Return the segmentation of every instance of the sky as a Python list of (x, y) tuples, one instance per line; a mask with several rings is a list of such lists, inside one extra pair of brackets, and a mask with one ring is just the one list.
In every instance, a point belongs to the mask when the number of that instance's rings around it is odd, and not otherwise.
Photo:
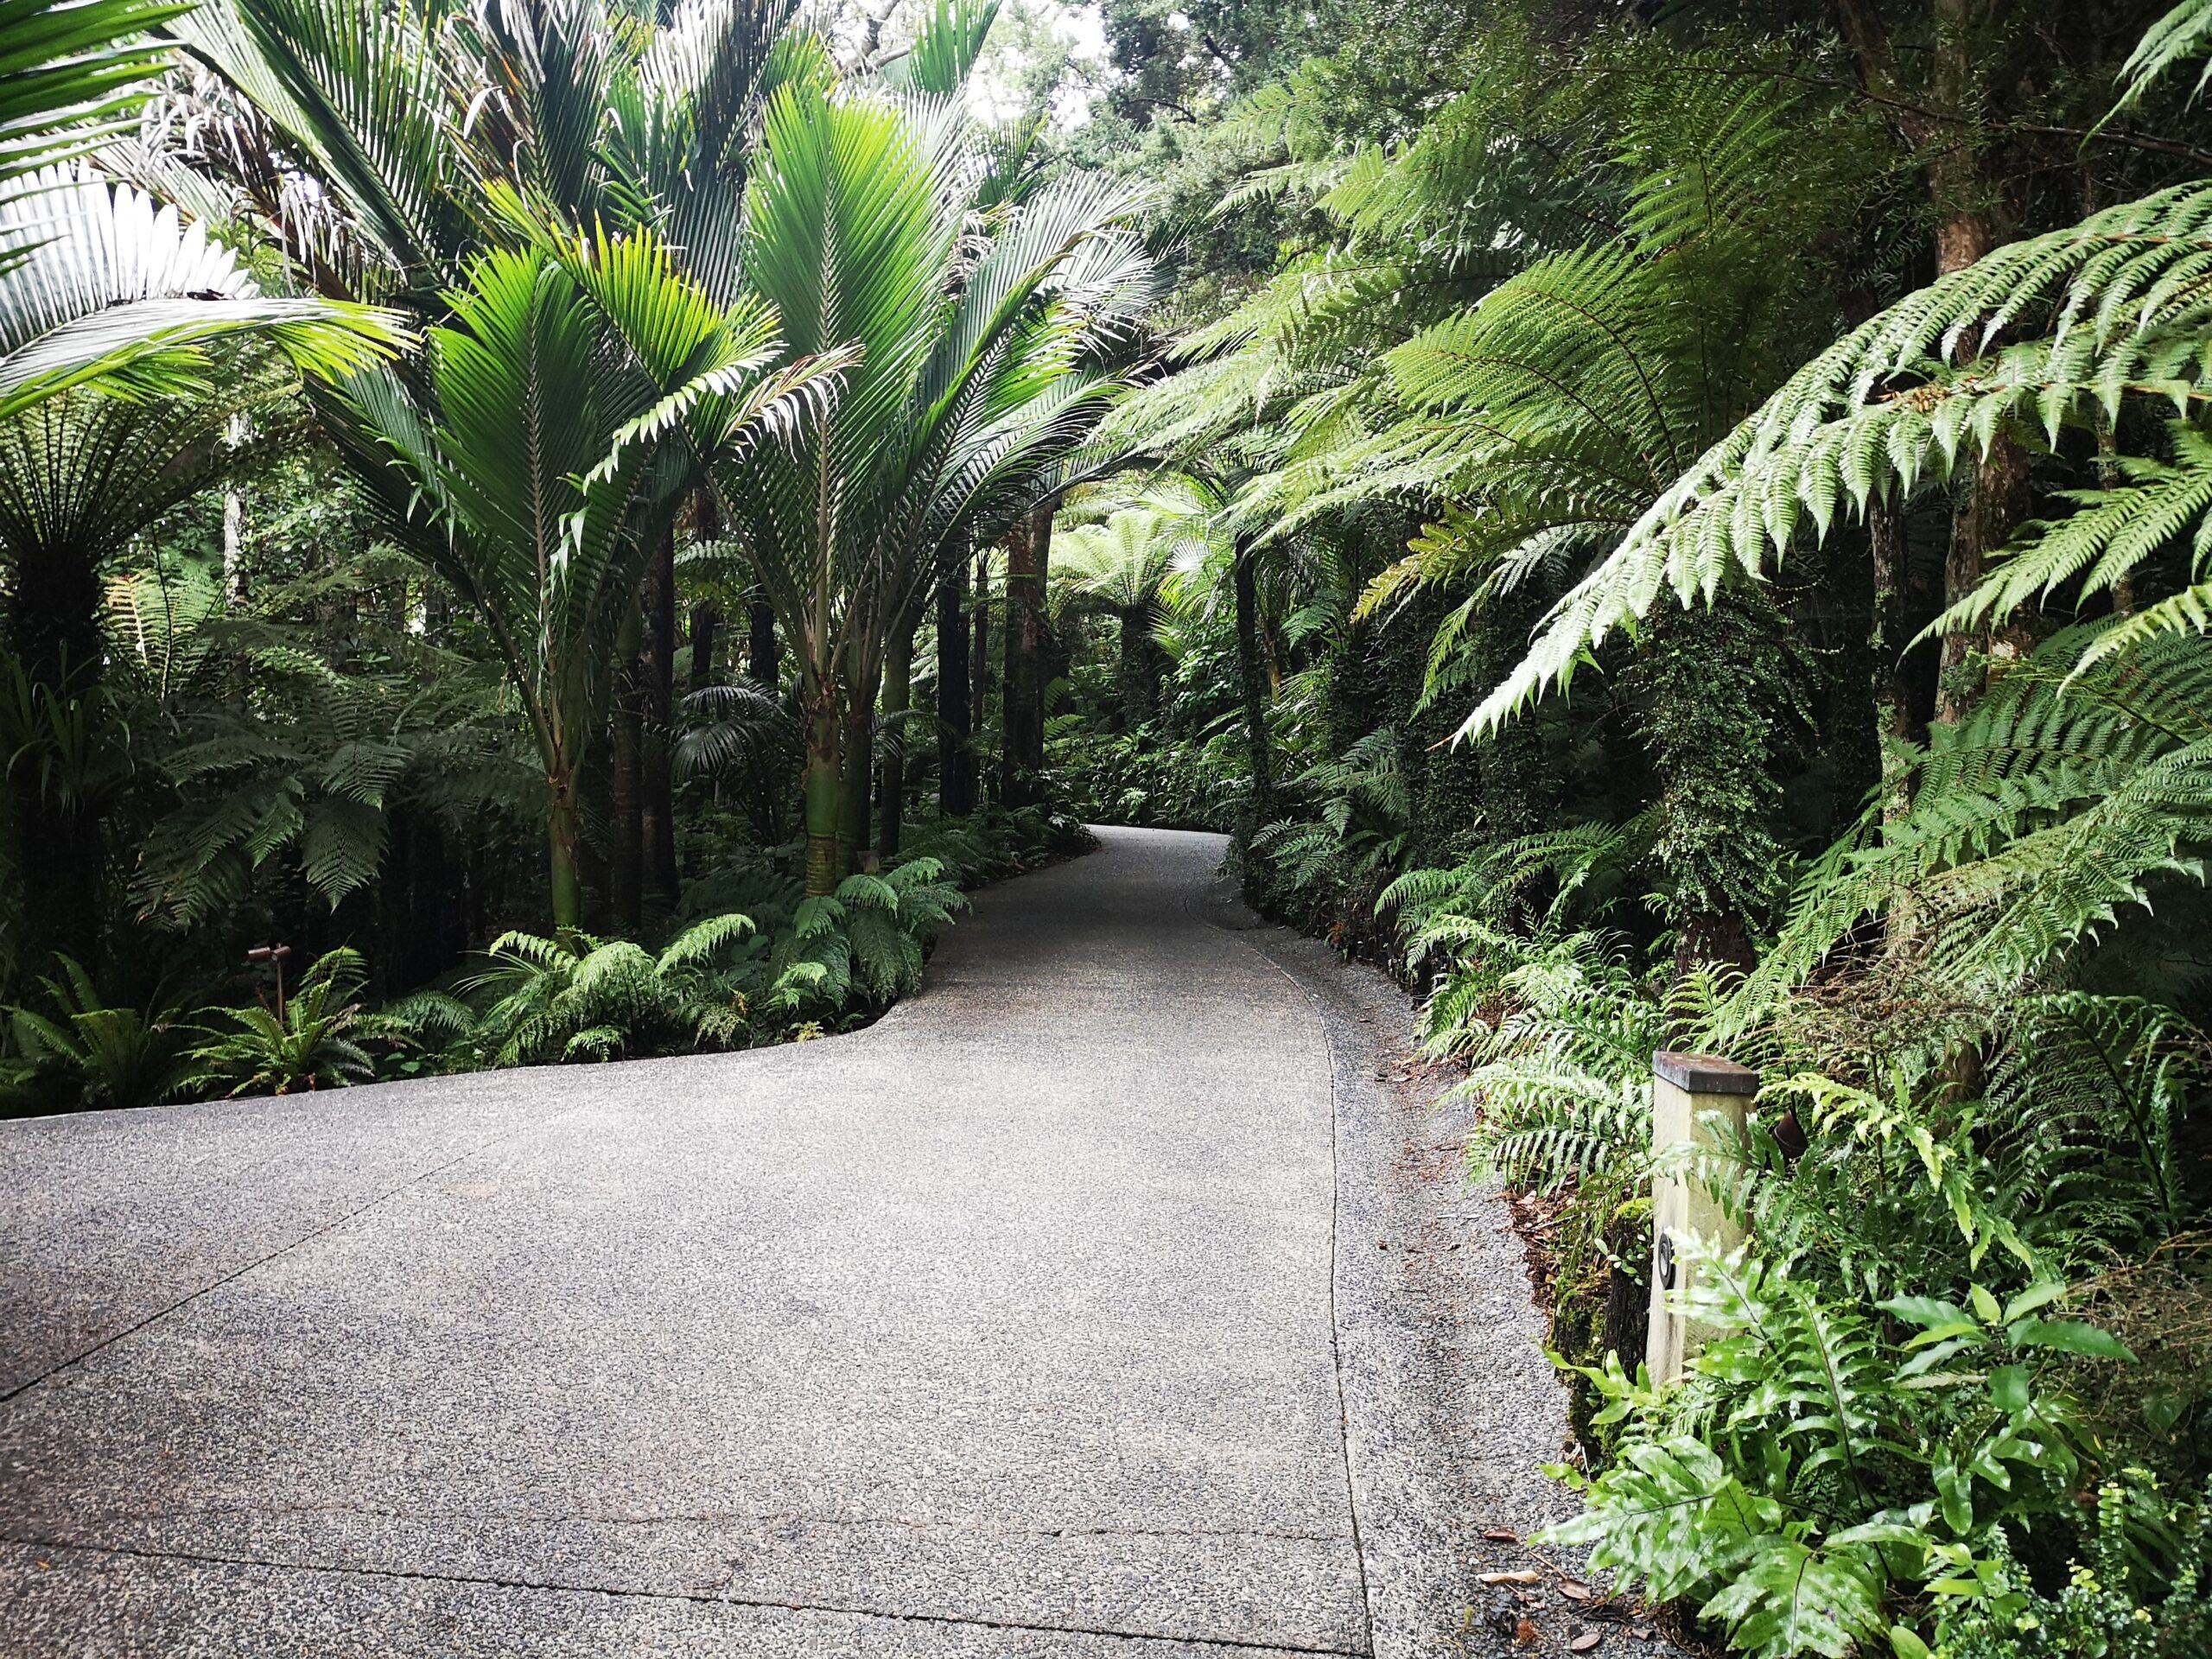
[(1102, 15), (1098, 4), (1071, 0), (1006, 0), (972, 86), (973, 106), (979, 118), (992, 121), (1009, 118), (1020, 111), (1022, 70), (1052, 41), (1065, 47), (1071, 60), (1052, 111), (1054, 122), (1064, 128), (1077, 128), (1089, 121), (1092, 103), (1103, 93), (1109, 72)]

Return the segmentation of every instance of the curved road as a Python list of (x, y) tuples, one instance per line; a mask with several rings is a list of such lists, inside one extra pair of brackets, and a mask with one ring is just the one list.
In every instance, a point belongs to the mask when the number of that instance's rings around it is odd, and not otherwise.
[(482, 1075), (293, 1098), (0, 1123), (0, 1650), (10, 1655), (1055, 1656), (1403, 1655), (1490, 1650), (1474, 1572), (1515, 1560), (1482, 1530), (1532, 1526), (1560, 1499), (1530, 1470), (1558, 1450), (1559, 1409), (1503, 1211), (1456, 1179), (1456, 1126), (1421, 1112), (1395, 990), (1243, 914), (1220, 894), (1215, 837), (1109, 830), (1100, 853), (985, 893), (936, 955), (926, 990), (861, 1034), (740, 1055)]

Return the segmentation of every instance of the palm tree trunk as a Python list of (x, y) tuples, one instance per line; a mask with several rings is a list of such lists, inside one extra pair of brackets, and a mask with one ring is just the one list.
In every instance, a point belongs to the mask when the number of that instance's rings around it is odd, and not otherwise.
[(911, 709), (912, 655), (920, 619), (918, 607), (912, 607), (895, 621), (887, 645), (881, 708), (888, 723), (878, 787), (879, 830), (876, 844), (880, 855), (887, 860), (898, 852), (902, 831), (907, 750), (903, 717)]
[(938, 585), (937, 624), (938, 674), (937, 708), (940, 810), (946, 816), (966, 816), (973, 810), (973, 756), (970, 747), (969, 626), (963, 606), (968, 582), (967, 561), (963, 558), (950, 562)]
[(644, 884), (643, 791), (641, 745), (634, 671), (626, 671), (610, 717), (610, 804), (608, 888), (612, 927), (627, 938), (641, 931)]
[(703, 602), (692, 606), (690, 614), (690, 650), (691, 653), (690, 688), (694, 694), (715, 683), (715, 655), (719, 639), (720, 612), (715, 606)]
[(864, 684), (849, 689), (844, 720), (843, 749), (841, 755), (840, 849), (840, 875), (851, 872), (854, 853), (868, 843), (871, 828), (870, 810), (874, 743), (873, 737), (874, 714), (880, 680), (878, 684)]
[(978, 753), (977, 738), (985, 729), (990, 681), (988, 555), (980, 548), (976, 554), (972, 620), (973, 631), (969, 662), (972, 677), (969, 727), (969, 743), (967, 766), (967, 798), (971, 808), (981, 797), (982, 755)]
[(755, 599), (748, 608), (747, 678), (772, 694), (781, 690), (780, 654), (773, 608), (766, 599)]
[(547, 781), (550, 907), (556, 932), (572, 931), (582, 927), (582, 890), (577, 868), (578, 819), (572, 779), (563, 767), (550, 769)]
[(842, 744), (842, 726), (829, 687), (820, 684), (810, 671), (807, 688), (806, 758), (803, 778), (805, 846), (804, 881), (808, 896), (826, 896), (833, 893), (844, 874)]
[(649, 561), (641, 595), (643, 625), (639, 664), (640, 697), (641, 836), (645, 895), (652, 911), (659, 916), (672, 913), (677, 903), (679, 883), (674, 814), (672, 739), (676, 630), (675, 540), (672, 529), (663, 534)]
[(633, 602), (617, 636), (616, 660), (619, 664), (609, 715), (609, 857), (608, 893), (611, 929), (632, 938), (641, 931), (644, 881), (643, 791), (641, 741), (642, 664), (639, 658), (640, 607)]
[(1037, 508), (1005, 538), (1008, 559), (1007, 589), (1008, 613), (1003, 715), (1004, 747), (1001, 798), (1012, 807), (1034, 805), (1042, 800), (1045, 597), (1053, 505), (1047, 502)]
[(1256, 550), (1247, 538), (1239, 537), (1235, 544), (1233, 570), (1237, 664), (1252, 780), (1253, 826), (1268, 822), (1274, 811), (1271, 747), (1267, 726), (1268, 683), (1261, 642), (1256, 588)]

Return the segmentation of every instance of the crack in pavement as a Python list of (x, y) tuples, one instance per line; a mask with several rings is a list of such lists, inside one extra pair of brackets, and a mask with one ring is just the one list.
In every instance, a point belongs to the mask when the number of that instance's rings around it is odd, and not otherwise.
[(315, 1515), (347, 1515), (400, 1521), (447, 1523), (462, 1522), (531, 1526), (783, 1525), (952, 1532), (1009, 1539), (1104, 1537), (1233, 1540), (1251, 1539), (1333, 1545), (1355, 1544), (1351, 1535), (1261, 1528), (1145, 1527), (1089, 1524), (1053, 1527), (1014, 1527), (976, 1519), (826, 1515), (806, 1511), (703, 1510), (668, 1512), (518, 1511), (480, 1506), (462, 1510), (436, 1510), (340, 1503), (290, 1505), (218, 1504), (147, 1511), (111, 1510), (89, 1512), (79, 1517), (87, 1524), (143, 1524), (225, 1518), (271, 1519)]
[(976, 1616), (925, 1613), (862, 1606), (649, 1589), (408, 1569), (279, 1560), (210, 1553), (154, 1551), (23, 1535), (0, 1535), (0, 1544), (115, 1556), (140, 1560), (175, 1562), (502, 1589), (553, 1594), (601, 1595), (652, 1601), (874, 1619), (912, 1624), (988, 1630), (1021, 1634), (1076, 1636), (1206, 1649), (1314, 1656), (1318, 1659), (1372, 1659), (1372, 1647), (1353, 1649), (1287, 1642), (992, 1619)]
[[(218, 1276), (81, 1350), (66, 1356), (29, 1380), (0, 1391), (0, 1404), (7, 1403), (212, 1294), (288, 1254), (334, 1232), (394, 1198), (484, 1153), (511, 1136), (504, 1130), (428, 1169), (422, 1170), (334, 1217)], [(574, 1109), (529, 1127), (532, 1131), (550, 1126), (578, 1109)]]

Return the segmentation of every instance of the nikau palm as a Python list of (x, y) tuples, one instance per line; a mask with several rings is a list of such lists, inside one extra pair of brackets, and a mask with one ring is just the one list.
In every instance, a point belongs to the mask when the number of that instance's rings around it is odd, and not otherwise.
[(1007, 200), (1004, 175), (979, 166), (957, 103), (820, 80), (787, 85), (769, 101), (746, 226), (747, 279), (777, 308), (795, 354), (855, 344), (860, 360), (835, 409), (793, 442), (712, 470), (733, 530), (798, 658), (807, 752), (804, 784), (809, 891), (834, 890), (864, 817), (869, 754), (868, 725), (879, 693), (903, 709), (907, 649), (941, 562), (994, 535), (1049, 489), (1049, 470), (1087, 430), (1116, 383), (1089, 358), (1147, 295), (1148, 264), (1123, 225), (1133, 202), (1118, 187), (1084, 179)]
[[(411, 544), (472, 601), (491, 631), (518, 693), (544, 770), (551, 912), (558, 929), (581, 925), (582, 897), (577, 871), (580, 776), (607, 709), (616, 667), (616, 637), (634, 601), (645, 559), (681, 502), (658, 437), (679, 423), (703, 454), (739, 457), (760, 432), (799, 422), (846, 360), (835, 352), (772, 372), (773, 316), (757, 301), (720, 308), (678, 270), (657, 238), (642, 234), (545, 244), (482, 256), (448, 298), (454, 321), (433, 332), (422, 388), (393, 372), (347, 382), (336, 398), (352, 419), (347, 435)], [(383, 472), (369, 463), (376, 445), (385, 453)]]

